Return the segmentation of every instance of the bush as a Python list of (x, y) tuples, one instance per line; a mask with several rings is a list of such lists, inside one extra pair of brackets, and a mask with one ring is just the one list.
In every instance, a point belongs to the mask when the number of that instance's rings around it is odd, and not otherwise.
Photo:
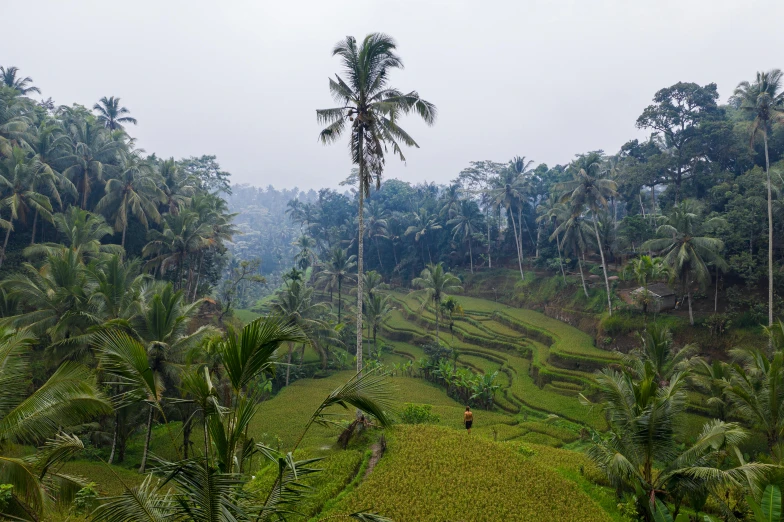
[(438, 423), (440, 420), (440, 416), (436, 414), (432, 413), (432, 405), (426, 404), (417, 404), (407, 403), (403, 409), (400, 416), (403, 423), (408, 424), (417, 424)]

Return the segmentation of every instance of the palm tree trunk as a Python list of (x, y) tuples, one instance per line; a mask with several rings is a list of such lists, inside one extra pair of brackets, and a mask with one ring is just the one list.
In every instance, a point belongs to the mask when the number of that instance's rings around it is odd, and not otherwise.
[(487, 215), (487, 232), (488, 244), (487, 248), (488, 264), (488, 269), (492, 269), (491, 248), (491, 225), (489, 217), (490, 214), (488, 206)]
[(292, 344), (288, 342), (288, 351), (287, 360), (286, 373), (285, 386), (289, 386), (290, 369), (291, 359), (293, 348)]
[(363, 349), (362, 345), (363, 341), (363, 267), (364, 246), (363, 244), (364, 228), (364, 179), (366, 167), (364, 160), (364, 146), (362, 132), (359, 135), (359, 156), (360, 160), (359, 171), (359, 197), (358, 220), (358, 248), (357, 271), (357, 299), (356, 322), (356, 349), (357, 373), (362, 372), (363, 362)]
[(31, 245), (36, 243), (35, 242), (36, 226), (37, 225), (38, 215), (39, 213), (37, 208), (34, 215), (34, 220), (32, 226)]
[(586, 285), (583, 271), (582, 264), (579, 253), (578, 254), (578, 263), (582, 284), (582, 285), (584, 292), (586, 298), (590, 297), (589, 296)]
[(769, 308), (768, 313), (769, 323), (769, 327), (773, 327), (773, 316), (774, 312), (773, 307), (773, 246), (774, 237), (773, 230), (772, 195), (771, 177), (769, 167), (769, 156), (768, 149), (767, 134), (763, 132), (763, 137), (765, 153), (767, 185), (767, 199), (768, 222), (769, 232), (768, 237), (769, 241), (768, 250), (768, 259), (769, 263), (768, 274), (768, 286)]
[(516, 227), (513, 214), (510, 213), (510, 218), (512, 222), (513, 226), (513, 231), (515, 239), (517, 250), (517, 255), (519, 268), (522, 281), (525, 279), (522, 265), (521, 252), (518, 235), (517, 234), (517, 227)]
[[(564, 283), (566, 283), (566, 281), (564, 269), (562, 259), (561, 250), (560, 239), (558, 234), (556, 234), (557, 245), (559, 260), (560, 271), (561, 270)], [(579, 262), (579, 258), (578, 256), (578, 260)]]
[(596, 213), (593, 213), (593, 223), (598, 247), (602, 263), (603, 271), (606, 287), (608, 303), (608, 311), (610, 316), (612, 316), (612, 309), (610, 289), (609, 282), (607, 274), (607, 268), (599, 234), (598, 229), (596, 218)]
[(689, 311), (690, 325), (693, 326), (694, 324), (694, 320), (692, 306), (692, 299), (691, 297), (692, 293), (690, 288), (687, 292), (688, 304)]
[(200, 256), (198, 268), (196, 275), (196, 285), (195, 283), (193, 294), (192, 301), (195, 301), (197, 296), (199, 282), (200, 280), (200, 273), (202, 265), (203, 257), (203, 253), (201, 253)]
[(340, 277), (338, 277), (338, 323), (341, 323), (342, 302), (341, 283), (342, 282)]
[(139, 469), (139, 473), (144, 473), (146, 469), (146, 465), (148, 457), (152, 426), (153, 417), (154, 409), (151, 404), (149, 411), (146, 432), (145, 440), (141, 464)]
[(436, 301), (434, 301), (435, 305), (435, 315), (436, 337), (436, 342), (437, 346), (440, 346), (439, 335), (439, 318), (440, 302)]
[(107, 462), (109, 464), (113, 463), (116, 450), (118, 437), (119, 427), (120, 423), (119, 422), (119, 413), (116, 413), (115, 420), (115, 424), (112, 443), (110, 455)]
[(468, 239), (469, 247), (469, 255), (471, 272), (473, 275), (474, 271), (473, 263), (472, 248), (472, 244), (470, 236), (470, 234)]
[(377, 253), (379, 262), (379, 266), (383, 272), (383, 266), (382, 259), (380, 255), (380, 250), (377, 236), (375, 236), (374, 239), (375, 245), (377, 249)]
[(7, 228), (5, 238), (3, 244), (2, 252), (0, 252), (0, 266), (1, 268), (5, 258), (7, 245), (9, 240), (11, 230), (11, 226), (12, 224), (9, 220), (9, 228)]
[(719, 268), (717, 264), (716, 269), (716, 280), (715, 285), (714, 306), (714, 313), (718, 312), (717, 311), (718, 295), (719, 271)]
[(122, 233), (121, 246), (124, 250), (125, 238), (126, 238), (127, 222), (123, 227)]
[(535, 258), (538, 259), (539, 257), (539, 245), (541, 234), (541, 226), (540, 224), (537, 228), (536, 245)]

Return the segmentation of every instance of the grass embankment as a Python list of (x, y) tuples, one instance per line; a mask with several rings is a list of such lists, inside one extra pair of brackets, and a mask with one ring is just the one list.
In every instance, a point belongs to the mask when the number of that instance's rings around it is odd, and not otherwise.
[(582, 454), (566, 451), (514, 443), (496, 443), (460, 432), (432, 426), (400, 426), (387, 432), (388, 450), (367, 480), (329, 506), (326, 515), (371, 508), (395, 520), (438, 521), (450, 520), (565, 521), (603, 522), (613, 520), (583, 489), (577, 481), (569, 480), (564, 474), (579, 474), (579, 470), (591, 466)]

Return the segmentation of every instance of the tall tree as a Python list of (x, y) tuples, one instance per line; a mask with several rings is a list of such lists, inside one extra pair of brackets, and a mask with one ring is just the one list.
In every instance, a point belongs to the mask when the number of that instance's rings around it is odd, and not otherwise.
[(690, 323), (694, 324), (692, 305), (692, 288), (695, 283), (703, 289), (710, 283), (711, 277), (707, 262), (726, 270), (726, 263), (720, 254), (725, 244), (719, 239), (700, 235), (701, 229), (710, 223), (701, 223), (698, 208), (692, 201), (688, 200), (673, 208), (671, 215), (665, 218), (665, 223), (656, 229), (661, 238), (649, 240), (640, 247), (659, 253), (675, 277), (680, 281), (682, 291), (688, 296)]
[(429, 302), (434, 305), (434, 310), (436, 330), (436, 343), (439, 344), (439, 318), (442, 299), (447, 298), (449, 293), (461, 291), (460, 279), (449, 272), (445, 271), (442, 263), (434, 264), (430, 263), (422, 272), (419, 278), (413, 280), (412, 285), (423, 290), (425, 294), (426, 298), (423, 302), (423, 306)]
[(472, 241), (473, 235), (477, 233), (482, 225), (482, 215), (476, 203), (470, 200), (461, 200), (453, 218), (448, 221), (447, 225), (452, 226), (452, 234), (454, 238), (460, 237), (462, 241), (467, 241), (469, 248), (469, 256), (471, 273), (474, 273)]
[(359, 222), (357, 268), (358, 272), (357, 313), (357, 371), (362, 369), (362, 293), (364, 218), (364, 198), (368, 196), (372, 184), (379, 188), (384, 167), (386, 147), (391, 147), (394, 154), (405, 160), (401, 145), (418, 147), (417, 143), (398, 124), (398, 117), (415, 111), (429, 126), (435, 122), (436, 108), (433, 104), (421, 99), (415, 90), (406, 94), (389, 86), (389, 73), (404, 66), (396, 52), (396, 43), (391, 37), (380, 33), (373, 33), (366, 36), (359, 47), (355, 38), (350, 36), (337, 43), (332, 52), (333, 56), (339, 56), (344, 67), (345, 80), (339, 75), (329, 81), (330, 92), (339, 106), (331, 109), (317, 110), (318, 122), (328, 125), (320, 132), (320, 139), (324, 144), (336, 142), (348, 127), (350, 134), (350, 152), (352, 163), (358, 167), (358, 180)]
[(118, 151), (123, 146), (121, 142), (111, 140), (106, 130), (100, 125), (78, 114), (78, 109), (64, 109), (62, 116), (70, 121), (67, 127), (69, 139), (68, 149), (63, 161), (69, 166), (63, 170), (63, 175), (67, 177), (78, 190), (81, 199), (79, 203), (82, 209), (86, 209), (89, 197), (95, 184), (103, 182), (103, 176), (104, 164), (114, 160)]
[(759, 135), (763, 139), (765, 159), (765, 169), (767, 181), (768, 239), (768, 292), (769, 296), (768, 313), (768, 327), (773, 326), (774, 308), (773, 295), (774, 291), (773, 270), (774, 228), (772, 202), (772, 189), (768, 143), (768, 137), (773, 123), (784, 121), (784, 90), (782, 90), (782, 71), (778, 69), (773, 69), (767, 72), (758, 72), (755, 81), (751, 83), (745, 81), (740, 83), (735, 90), (732, 100), (753, 119), (750, 128), (751, 144)]
[(92, 108), (98, 112), (97, 120), (108, 129), (112, 131), (117, 130), (124, 130), (124, 124), (129, 124), (137, 125), (137, 120), (129, 115), (130, 111), (125, 107), (120, 105), (120, 97), (102, 97)]
[(570, 165), (573, 172), (573, 180), (561, 184), (560, 188), (566, 190), (561, 201), (569, 201), (573, 209), (573, 213), (580, 213), (586, 210), (590, 211), (597, 244), (601, 259), (607, 295), (609, 316), (612, 316), (612, 299), (607, 271), (607, 267), (597, 222), (600, 211), (608, 206), (608, 199), (617, 195), (615, 182), (601, 177), (601, 157), (599, 153), (593, 152), (581, 156)]
[(342, 286), (345, 281), (353, 280), (354, 276), (351, 274), (351, 270), (356, 266), (356, 256), (348, 256), (345, 250), (335, 246), (330, 252), (326, 262), (322, 270), (319, 274), (319, 279), (327, 285), (331, 289), (336, 288), (338, 292), (338, 323), (342, 323)]

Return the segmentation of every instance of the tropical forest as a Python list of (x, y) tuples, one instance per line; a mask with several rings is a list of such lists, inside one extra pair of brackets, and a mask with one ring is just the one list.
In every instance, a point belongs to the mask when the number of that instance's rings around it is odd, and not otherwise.
[(3, 63), (0, 75), (0, 519), (44, 522), (483, 521), (689, 522), (782, 521), (784, 478), (784, 72), (769, 67), (727, 86), (686, 80), (652, 89), (627, 126), (634, 130), (619, 150), (567, 150), (570, 161), (547, 165), (523, 144), (502, 157), (473, 160), (443, 175), (449, 182), (405, 181), (386, 175), (427, 137), (440, 132), (439, 92), (413, 90), (399, 42), (387, 33), (347, 36), (319, 54), (333, 74), (318, 87), (323, 104), (306, 108), (310, 119), (293, 122), (325, 151), (340, 149), (344, 169), (320, 172), (322, 187), (286, 188), (279, 178), (258, 176), (254, 183), (236, 182), (211, 149), (182, 158), (143, 149), (133, 134), (146, 124), (123, 95), (123, 85), (88, 105), (50, 99), (24, 63)]

